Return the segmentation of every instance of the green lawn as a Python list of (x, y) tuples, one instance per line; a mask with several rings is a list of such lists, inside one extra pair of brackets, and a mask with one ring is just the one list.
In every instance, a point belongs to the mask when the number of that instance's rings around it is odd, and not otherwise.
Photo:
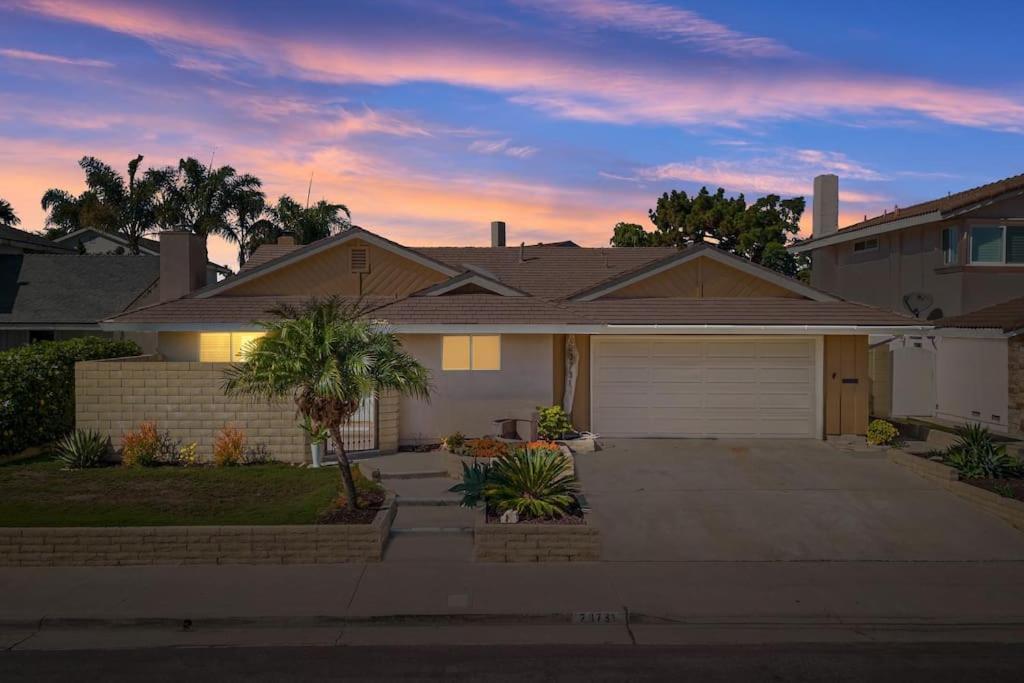
[(0, 466), (0, 526), (132, 526), (165, 525), (301, 524), (312, 523), (334, 498), (338, 492), (339, 476), (335, 468), (312, 469), (273, 464), (226, 468), (185, 468), (169, 467), (132, 469), (117, 467), (70, 471), (51, 461), (37, 461)]

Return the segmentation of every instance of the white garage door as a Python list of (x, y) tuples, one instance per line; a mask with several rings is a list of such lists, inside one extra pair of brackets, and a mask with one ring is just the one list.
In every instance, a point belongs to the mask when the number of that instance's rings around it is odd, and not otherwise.
[(817, 419), (815, 341), (808, 338), (596, 337), (592, 337), (592, 430), (601, 435), (626, 437), (651, 436), (718, 436), (815, 437)]

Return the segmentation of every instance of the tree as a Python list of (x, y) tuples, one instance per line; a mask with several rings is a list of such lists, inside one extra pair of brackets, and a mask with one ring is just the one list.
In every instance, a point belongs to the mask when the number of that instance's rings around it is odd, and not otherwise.
[(0, 199), (0, 226), (7, 227), (13, 227), (21, 223), (20, 219), (9, 202), (1, 198)]
[(785, 249), (795, 241), (805, 204), (804, 197), (784, 199), (777, 195), (761, 197), (748, 206), (743, 194), (733, 197), (727, 196), (721, 187), (714, 194), (704, 187), (692, 197), (684, 191), (671, 191), (658, 198), (655, 208), (649, 210), (649, 218), (655, 227), (654, 231), (646, 232), (636, 224), (620, 223), (614, 227), (611, 244), (618, 247), (641, 246), (673, 246), (683, 248), (706, 241), (712, 242), (722, 249), (791, 276), (796, 276), (807, 264)]
[(207, 167), (194, 158), (180, 159), (177, 169), (168, 169), (157, 212), (158, 222), (164, 229), (172, 228), (190, 231), (205, 241), (211, 235), (219, 235), (233, 242), (240, 242), (233, 221), (234, 215), (240, 204), (251, 199), (254, 193), (261, 193), (261, 181), (254, 176), (246, 174), (240, 175), (230, 165), (217, 168)]
[(42, 208), (48, 212), (47, 225), (49, 229), (47, 235), (51, 238), (68, 234), (78, 229), (90, 227), (118, 234), (126, 239), (130, 253), (138, 254), (141, 239), (156, 228), (155, 206), (158, 194), (166, 179), (164, 172), (150, 169), (139, 175), (139, 168), (144, 157), (139, 155), (128, 163), (127, 179), (109, 165), (94, 157), (85, 156), (78, 162), (85, 174), (86, 191), (76, 197), (61, 189), (49, 189), (42, 198)]
[(315, 429), (328, 429), (338, 448), (338, 462), (348, 506), (354, 508), (358, 503), (355, 486), (340, 429), (355, 413), (363, 399), (388, 391), (425, 399), (429, 398), (429, 373), (418, 361), (405, 351), (397, 337), (386, 328), (368, 320), (358, 305), (342, 303), (338, 298), (312, 300), (302, 307), (285, 306), (275, 311), (279, 319), (262, 324), (267, 334), (253, 342), (243, 362), (226, 370), (225, 392), (231, 395), (246, 395), (269, 400), (291, 397), (301, 417), (309, 419)]
[(616, 247), (640, 247), (651, 246), (652, 240), (652, 234), (645, 231), (642, 226), (634, 223), (620, 222), (614, 226), (613, 235), (610, 241), (611, 246)]
[(285, 231), (293, 233), (298, 244), (308, 244), (340, 232), (351, 226), (351, 213), (345, 204), (333, 204), (322, 199), (310, 207), (304, 207), (288, 195), (282, 195), (278, 200), (277, 204), (269, 209), (270, 216), (279, 231)]
[(266, 205), (265, 196), (261, 191), (243, 191), (236, 200), (234, 210), (234, 228), (235, 240), (238, 245), (238, 257), (240, 266), (244, 264), (259, 245), (275, 241), (279, 231), (269, 215), (269, 211)]

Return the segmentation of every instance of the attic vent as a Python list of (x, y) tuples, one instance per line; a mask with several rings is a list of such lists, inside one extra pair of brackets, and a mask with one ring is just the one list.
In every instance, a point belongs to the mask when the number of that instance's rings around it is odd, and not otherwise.
[(367, 248), (353, 248), (350, 252), (350, 272), (355, 274), (358, 273), (370, 273), (369, 253)]

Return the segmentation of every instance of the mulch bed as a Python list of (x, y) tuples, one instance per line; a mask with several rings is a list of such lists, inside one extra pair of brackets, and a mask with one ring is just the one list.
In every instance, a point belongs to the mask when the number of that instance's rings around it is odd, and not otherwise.
[(345, 508), (336, 506), (323, 513), (318, 520), (318, 524), (370, 524), (384, 503), (385, 493), (363, 493), (359, 497), (360, 507), (356, 509)]
[[(521, 518), (518, 524), (545, 525), (585, 525), (586, 523), (582, 515), (567, 515), (561, 518), (555, 519), (535, 518), (537, 519), (525, 519)], [(486, 523), (491, 524), (501, 524), (499, 514), (489, 509), (486, 515)], [(515, 526), (513, 525), (502, 525), (505, 526)]]
[(1024, 479), (998, 479), (976, 478), (961, 480), (966, 483), (998, 494), (1004, 497), (1015, 499), (1015, 500), (1024, 501)]

